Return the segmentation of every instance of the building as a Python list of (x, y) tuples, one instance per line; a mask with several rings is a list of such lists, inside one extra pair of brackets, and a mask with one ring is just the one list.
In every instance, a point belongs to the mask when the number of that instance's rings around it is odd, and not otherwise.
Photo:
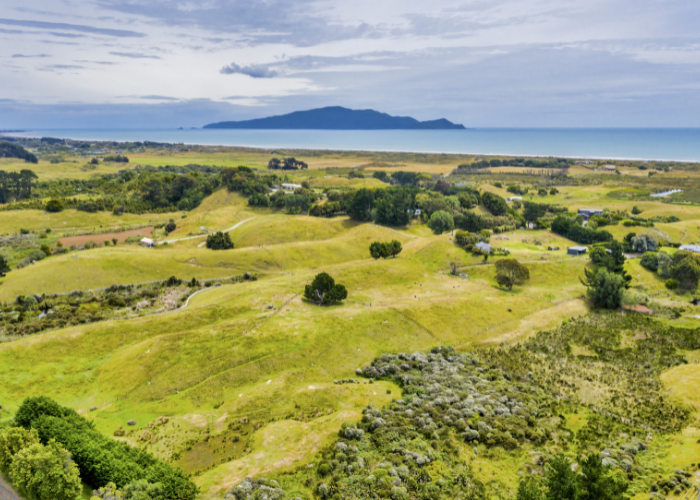
[(616, 171), (616, 166), (614, 165), (605, 165), (604, 168), (605, 171), (612, 172)]
[(288, 183), (283, 183), (282, 185), (282, 189), (284, 189), (286, 191), (293, 191), (298, 188), (301, 188), (302, 186), (298, 184)]
[(549, 246), (548, 249), (548, 251), (555, 251), (559, 250), (559, 247), (557, 246)]
[(153, 239), (147, 238), (145, 237), (140, 241), (143, 246), (148, 247), (154, 247), (155, 242), (154, 241)]
[(678, 250), (684, 250), (700, 254), (700, 245), (681, 245)]
[(578, 215), (581, 216), (586, 220), (595, 215), (599, 215), (603, 214), (604, 211), (601, 209), (582, 209), (584, 208), (578, 210)]
[(587, 247), (579, 246), (571, 246), (573, 247), (568, 247), (567, 252), (569, 255), (573, 255), (577, 256), (585, 254), (587, 251)]
[(513, 196), (506, 199), (506, 202), (510, 203), (515, 200), (523, 201), (523, 198), (519, 196)]
[(480, 242), (473, 246), (478, 250), (478, 251), (484, 254), (490, 254), (491, 250), (491, 246), (489, 244), (482, 242)]

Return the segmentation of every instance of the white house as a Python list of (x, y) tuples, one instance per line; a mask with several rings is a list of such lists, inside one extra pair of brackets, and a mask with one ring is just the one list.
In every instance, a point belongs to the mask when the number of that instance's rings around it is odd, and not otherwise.
[(145, 237), (140, 241), (143, 246), (149, 247), (153, 247), (154, 245), (154, 240), (146, 237)]
[(616, 166), (614, 165), (605, 165), (604, 168), (604, 170), (609, 172), (614, 171), (616, 171)]
[(286, 191), (293, 191), (298, 188), (301, 188), (302, 186), (298, 184), (288, 183), (283, 183), (282, 185), (282, 189), (284, 189)]
[(700, 245), (681, 245), (678, 250), (684, 250), (700, 254)]

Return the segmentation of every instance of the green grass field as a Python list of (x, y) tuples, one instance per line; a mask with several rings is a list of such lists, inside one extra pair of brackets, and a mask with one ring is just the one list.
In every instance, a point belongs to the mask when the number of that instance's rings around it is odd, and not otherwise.
[[(405, 228), (390, 228), (340, 217), (329, 219), (287, 215), (281, 210), (249, 207), (245, 197), (219, 189), (192, 212), (156, 215), (91, 214), (69, 210), (54, 215), (40, 211), (0, 212), (0, 235), (51, 227), (54, 233), (101, 229), (174, 220), (178, 228), (161, 241), (199, 236), (241, 225), (229, 232), (236, 249), (216, 252), (202, 247), (204, 237), (148, 248), (130, 244), (52, 256), (0, 278), (0, 301), (12, 302), (20, 294), (55, 293), (156, 280), (225, 277), (252, 271), (260, 280), (211, 288), (193, 297), (186, 309), (127, 320), (102, 322), (43, 333), (0, 344), (3, 418), (15, 410), (26, 396), (46, 394), (90, 417), (101, 432), (109, 435), (132, 418), (138, 423), (126, 440), (182, 467), (202, 489), (202, 499), (219, 498), (244, 477), (279, 473), (303, 466), (336, 436), (341, 423), (360, 420), (362, 408), (370, 404), (380, 407), (401, 396), (401, 388), (387, 382), (334, 384), (333, 380), (355, 378), (355, 370), (384, 353), (424, 351), (438, 345), (451, 345), (464, 352), (485, 345), (511, 344), (590, 312), (580, 279), (590, 259), (566, 255), (571, 242), (548, 231), (521, 230), (491, 237), (491, 245), (505, 249), (530, 269), (531, 281), (508, 292), (495, 283), (495, 256), (486, 261), (457, 247), (450, 232), (437, 236), (417, 220)], [(607, 195), (620, 186), (562, 186), (557, 196), (533, 197), (533, 201), (565, 204), (572, 210), (588, 206), (630, 211), (636, 203), (643, 211), (642, 216), (677, 215), (681, 222), (655, 225), (675, 241), (694, 242), (700, 237), (700, 208), (662, 203), (621, 201)], [(131, 165), (203, 164), (265, 167), (269, 154), (241, 151), (133, 156)], [(321, 168), (354, 166), (368, 163), (366, 156), (330, 154), (302, 157), (314, 170), (293, 175), (311, 177), (313, 187), (385, 187), (375, 179), (325, 177)], [(482, 478), (514, 489), (530, 448), (468, 458)], [(665, 289), (663, 280), (632, 259), (625, 264), (633, 279), (631, 293), (668, 307), (688, 302), (686, 296)], [(697, 352), (688, 353), (689, 364), (671, 369), (661, 377), (673, 396), (700, 409)], [(349, 298), (341, 305), (319, 307), (302, 300), (303, 287), (323, 270), (348, 288)], [(664, 466), (683, 466), (698, 449), (695, 434), (688, 430), (669, 438)], [(387, 171), (412, 169), (445, 174), (457, 165), (416, 157)], [(404, 247), (397, 259), (373, 260), (368, 252), (371, 242), (397, 239)], [(37, 173), (48, 178), (88, 175), (78, 164), (40, 164)], [(171, 418), (152, 441), (139, 440), (140, 433), (160, 415)], [(223, 444), (233, 432), (228, 426), (247, 418), (238, 448)], [(587, 414), (567, 414), (565, 425), (575, 432), (584, 425)], [(619, 239), (630, 231), (644, 231), (619, 225), (607, 228)], [(688, 314), (679, 320), (663, 319), (678, 325), (697, 326)], [(509, 197), (507, 191), (482, 182), (481, 188)], [(449, 275), (450, 262), (456, 262), (463, 277)]]

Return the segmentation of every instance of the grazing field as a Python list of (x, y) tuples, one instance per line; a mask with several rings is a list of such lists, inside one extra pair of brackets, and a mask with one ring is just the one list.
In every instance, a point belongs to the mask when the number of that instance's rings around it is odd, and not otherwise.
[[(291, 498), (329, 498), (319, 484), (332, 483), (342, 498), (365, 498), (367, 484), (377, 485), (375, 497), (409, 499), (428, 482), (442, 492), (434, 498), (451, 498), (452, 491), (481, 482), (485, 492), (478, 500), (513, 498), (521, 477), (544, 474), (544, 463), (560, 452), (577, 460), (587, 439), (598, 439), (589, 451), (609, 450), (630, 486), (629, 498), (646, 499), (652, 487), (679, 498), (666, 481), (679, 470), (696, 471), (700, 421), (698, 332), (700, 307), (690, 303), (696, 291), (671, 287), (659, 273), (643, 267), (639, 258), (627, 258), (621, 267), (632, 279), (615, 312), (598, 312), (581, 279), (598, 267), (588, 255), (568, 256), (567, 247), (578, 244), (547, 229), (525, 229), (525, 206), (504, 208), (496, 219), (490, 207), (457, 196), (490, 192), (506, 198), (527, 187), (522, 201), (544, 204), (542, 221), (550, 226), (559, 209), (599, 208), (646, 218), (675, 216), (644, 227), (613, 224), (603, 227), (621, 242), (629, 232), (655, 235), (668, 245), (700, 241), (700, 207), (648, 199), (649, 179), (631, 161), (615, 176), (572, 164), (566, 176), (550, 176), (521, 167), (500, 167), (443, 177), (471, 156), (257, 150), (242, 148), (129, 146), (129, 164), (86, 166), (88, 157), (66, 154), (63, 162), (31, 165), (41, 181), (78, 179), (135, 168), (140, 176), (156, 175), (151, 167), (196, 165), (254, 168), (235, 170), (243, 187), (226, 183), (218, 169), (160, 170), (165, 204), (184, 209), (164, 214), (26, 210), (0, 211), (0, 234), (12, 249), (11, 269), (0, 280), (0, 302), (8, 304), (0, 320), (13, 326), (54, 308), (50, 294), (65, 293), (66, 312), (77, 318), (107, 304), (124, 319), (97, 321), (0, 338), (0, 430), (28, 396), (47, 395), (91, 420), (99, 432), (147, 451), (185, 471), (199, 487), (201, 500), (220, 499), (247, 477), (270, 477), (281, 483)], [(275, 171), (275, 181), (310, 182), (293, 196), (328, 197), (391, 187), (372, 176), (373, 171), (429, 173), (410, 185), (391, 188), (409, 200), (386, 209), (389, 195), (353, 205), (349, 197), (334, 217), (315, 217), (290, 206), (271, 208), (255, 199), (271, 184), (257, 184), (272, 157), (294, 157), (308, 163), (309, 170)], [(475, 229), (469, 237), (489, 241), (491, 254), (467, 250), (458, 229), (437, 230), (426, 214), (431, 202), (454, 221), (470, 212), (491, 230)], [(139, 295), (140, 306), (119, 302), (120, 286), (172, 278), (171, 288), (151, 285), (188, 306), (153, 315), (153, 297)], [(304, 298), (304, 289), (323, 271), (348, 290), (343, 302), (320, 306)], [(55, 245), (59, 236), (88, 233), (62, 239), (65, 245), (152, 233), (159, 244), (154, 248), (122, 243), (69, 252)], [(178, 178), (193, 184), (209, 176), (218, 179), (194, 205), (177, 205), (170, 187)], [(503, 259), (514, 259), (527, 268), (528, 278), (510, 288), (496, 275)], [(430, 459), (414, 487), (402, 474), (411, 459), (400, 450), (409, 448)], [(207, 235), (225, 230), (235, 248), (217, 251), (206, 247)], [(370, 244), (400, 242), (398, 256), (370, 254)], [(238, 277), (193, 293), (191, 279)], [(371, 453), (360, 470), (346, 467), (351, 453)], [(348, 424), (364, 426), (367, 438), (354, 441), (343, 430)], [(143, 200), (160, 194), (139, 184), (130, 195)], [(356, 497), (339, 484), (364, 476)], [(27, 169), (27, 164), (2, 158), (0, 170)], [(80, 291), (108, 287), (103, 295), (73, 299)], [(461, 414), (470, 399), (483, 406), (479, 411)], [(382, 210), (402, 223), (379, 223)], [(652, 311), (649, 317), (629, 311), (640, 304)], [(372, 370), (393, 363), (394, 369), (378, 377)], [(376, 430), (400, 414), (399, 426)], [(485, 434), (476, 443), (469, 437), (476, 428)], [(470, 188), (452, 192), (452, 183), (463, 182)], [(664, 180), (677, 172), (657, 170)], [(116, 232), (131, 225), (142, 229)], [(682, 171), (694, 180), (695, 170)]]

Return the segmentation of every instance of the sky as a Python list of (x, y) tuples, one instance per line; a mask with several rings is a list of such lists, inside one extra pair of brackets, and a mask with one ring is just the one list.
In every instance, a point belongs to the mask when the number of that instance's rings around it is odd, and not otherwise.
[(338, 105), (356, 109), (370, 109), (424, 120), (445, 118), (468, 127), (700, 127), (700, 2), (687, 0), (111, 0), (1, 0), (0, 5), (0, 130), (35, 128), (141, 128), (200, 127), (211, 122), (265, 117), (299, 110)]

